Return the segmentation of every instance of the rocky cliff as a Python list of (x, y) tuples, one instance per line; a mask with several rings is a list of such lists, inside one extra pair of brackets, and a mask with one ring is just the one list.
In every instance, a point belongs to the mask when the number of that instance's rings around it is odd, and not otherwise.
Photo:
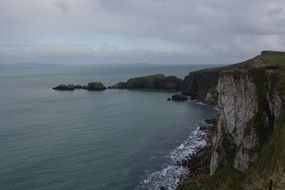
[[(281, 129), (276, 126), (283, 125), (284, 116), (282, 114), (284, 110), (285, 98), (285, 53), (281, 52), (263, 51), (261, 55), (242, 63), (226, 67), (214, 69), (199, 71), (195, 73), (191, 73), (185, 78), (183, 86), (185, 93), (213, 103), (217, 105), (221, 111), (218, 121), (216, 132), (212, 140), (213, 148), (212, 148), (210, 168), (210, 176), (199, 180), (194, 183), (186, 185), (184, 189), (215, 189), (255, 189), (257, 187), (254, 181), (255, 177), (261, 170), (266, 173), (266, 167), (264, 166), (257, 169), (261, 162), (267, 159), (268, 163), (273, 162), (270, 167), (271, 171), (276, 171), (276, 165), (281, 163), (285, 165), (285, 159), (280, 157), (284, 154), (285, 148), (285, 144), (281, 152), (276, 152), (272, 150), (278, 159), (274, 160), (265, 156), (263, 152), (265, 148), (276, 142), (282, 141), (281, 137), (276, 137), (277, 130), (285, 130), (285, 125)], [(260, 177), (263, 181), (265, 189), (269, 181), (268, 177)], [(285, 177), (282, 182), (275, 182), (274, 184), (285, 183)], [(220, 178), (227, 180), (224, 184)]]
[(207, 69), (196, 72), (190, 72), (188, 76), (185, 77), (183, 81), (181, 86), (181, 90), (183, 94), (191, 96), (193, 98), (215, 104), (217, 103), (217, 93), (216, 88), (220, 74), (223, 68), (217, 68), (213, 69)]
[[(251, 138), (247, 139), (250, 143), (245, 143), (246, 149), (244, 146), (244, 130), (247, 124), (253, 117), (256, 113), (258, 108), (257, 103), (256, 87), (254, 83), (248, 75), (243, 76), (239, 78), (235, 78), (231, 75), (227, 74), (220, 77), (216, 88), (218, 95), (218, 105), (221, 110), (221, 115), (219, 116), (217, 134), (213, 140), (214, 148), (212, 155), (211, 162), (211, 174), (213, 174), (216, 169), (226, 158), (226, 150), (235, 148), (240, 147), (241, 151), (240, 154), (237, 154), (235, 166), (237, 169), (242, 170), (246, 169), (250, 160), (252, 160), (246, 152), (250, 149), (254, 148), (256, 144), (255, 139), (255, 134), (254, 130), (250, 136)], [(224, 142), (229, 142), (225, 145)]]
[(114, 85), (109, 87), (110, 88), (123, 89), (151, 89), (160, 90), (175, 91), (179, 91), (181, 88), (182, 82), (183, 81), (175, 76), (167, 76), (167, 77), (162, 74), (155, 74), (157, 75), (152, 75), (134, 78), (129, 79), (127, 82), (120, 82)]

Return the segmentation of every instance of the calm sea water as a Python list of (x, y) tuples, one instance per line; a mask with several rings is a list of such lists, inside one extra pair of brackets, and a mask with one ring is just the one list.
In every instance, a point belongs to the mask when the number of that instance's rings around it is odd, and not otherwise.
[(178, 155), (196, 143), (187, 140), (195, 137), (198, 123), (204, 119), (216, 116), (216, 111), (206, 106), (191, 102), (179, 103), (165, 101), (172, 93), (146, 91), (118, 90), (114, 89), (101, 92), (90, 92), (82, 90), (71, 92), (58, 92), (50, 88), (62, 83), (75, 83), (84, 84), (91, 81), (102, 81), (105, 85), (109, 85), (126, 80), (131, 77), (157, 73), (172, 74), (183, 77), (190, 71), (202, 68), (201, 66), (126, 65), (76, 66), (52, 65), (0, 65), (0, 185), (0, 190), (101, 190), (154, 189), (158, 188), (161, 183), (172, 182), (165, 169), (169, 168)]

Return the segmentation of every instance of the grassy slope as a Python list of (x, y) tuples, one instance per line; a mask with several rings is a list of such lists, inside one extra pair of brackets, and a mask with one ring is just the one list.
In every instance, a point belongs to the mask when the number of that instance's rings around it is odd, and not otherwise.
[[(285, 113), (283, 113), (275, 125), (271, 135), (267, 137), (259, 148), (259, 156), (255, 163), (245, 172), (243, 173), (236, 171), (233, 167), (234, 154), (230, 156), (231, 158), (225, 164), (218, 168), (218, 169), (213, 176), (209, 176), (201, 179), (197, 179), (195, 183), (188, 184), (184, 189), (218, 189), (222, 190), (231, 189), (235, 190), (244, 189), (268, 189), (270, 179), (272, 179), (274, 183), (274, 189), (285, 189)], [(263, 52), (263, 54), (245, 62), (227, 67), (224, 72), (236, 75), (235, 77), (239, 77), (242, 70), (253, 67), (251, 74), (253, 79), (257, 84), (258, 88), (259, 104), (260, 108), (263, 109), (263, 104), (266, 93), (268, 89), (264, 88), (264, 84), (268, 78), (265, 73), (267, 73), (279, 76), (276, 86), (279, 92), (283, 97), (283, 103), (285, 99), (285, 53), (275, 52)], [(255, 119), (248, 124), (248, 128), (255, 126), (255, 128), (259, 126), (258, 121), (262, 115), (257, 115)], [(260, 133), (265, 132), (261, 130)]]

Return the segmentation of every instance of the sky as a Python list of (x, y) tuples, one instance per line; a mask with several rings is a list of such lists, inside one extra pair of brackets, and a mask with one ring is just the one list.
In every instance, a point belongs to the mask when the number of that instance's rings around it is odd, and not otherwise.
[(261, 50), (285, 50), (285, 0), (280, 0), (0, 0), (0, 63), (63, 63), (67, 64), (130, 63), (179, 64), (229, 64), (239, 62), (259, 54)]

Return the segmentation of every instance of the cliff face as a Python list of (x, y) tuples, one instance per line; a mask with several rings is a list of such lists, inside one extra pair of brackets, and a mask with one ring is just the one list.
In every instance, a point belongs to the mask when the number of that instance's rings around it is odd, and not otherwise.
[[(280, 95), (276, 88), (278, 82), (283, 76), (280, 72), (282, 73), (283, 68), (278, 68), (276, 72), (276, 67), (269, 67), (270, 63), (264, 61), (262, 56), (252, 60), (252, 65), (242, 69), (236, 68), (229, 71), (225, 70), (220, 77), (216, 88), (218, 93), (218, 105), (221, 110), (221, 114), (219, 118), (217, 134), (213, 140), (214, 148), (211, 160), (211, 174), (213, 174), (219, 165), (227, 160), (229, 156), (225, 150), (230, 149), (234, 155), (234, 168), (240, 171), (244, 171), (248, 169), (249, 165), (257, 159), (258, 155), (257, 150), (262, 143), (266, 143), (266, 141), (273, 131), (275, 121), (280, 117), (282, 103)], [(223, 143), (226, 139), (228, 143), (226, 149)]]
[[(230, 149), (235, 149), (239, 147), (240, 152), (236, 157), (235, 167), (239, 170), (243, 170), (247, 168), (248, 162), (254, 159), (254, 156), (249, 156), (249, 150), (256, 146), (255, 134), (254, 130), (248, 139), (247, 137), (245, 144), (244, 134), (244, 130), (246, 126), (246, 123), (250, 121), (258, 110), (257, 102), (256, 87), (253, 81), (246, 75), (236, 79), (230, 75), (225, 75), (221, 77), (220, 76), (217, 87), (218, 97), (218, 105), (221, 109), (221, 114), (218, 121), (218, 126), (217, 133), (213, 139), (214, 149), (212, 154), (211, 163), (211, 174), (213, 174), (216, 169), (227, 156), (225, 150)], [(226, 140), (227, 144), (223, 144)]]
[(190, 72), (188, 76), (187, 75), (183, 81), (181, 89), (184, 94), (189, 95), (194, 98), (206, 101), (209, 103), (215, 104), (217, 101), (217, 96), (216, 87), (218, 83), (219, 75), (220, 77), (221, 68), (216, 68), (218, 69), (207, 69), (197, 72)]
[[(283, 163), (281, 156), (285, 151), (275, 152), (277, 148), (269, 149), (278, 158), (274, 159), (263, 152), (266, 146), (273, 146), (274, 142), (282, 141), (278, 134), (277, 130), (284, 130), (277, 127), (277, 124), (285, 120), (283, 113), (285, 101), (285, 53), (279, 52), (264, 51), (261, 55), (242, 63), (226, 67), (215, 69), (213, 74), (206, 73), (202, 71), (198, 74), (190, 74), (184, 82), (188, 79), (189, 85), (187, 91), (192, 95), (194, 90), (198, 90), (194, 95), (206, 100), (209, 96), (214, 97), (212, 102), (216, 104), (221, 111), (218, 121), (217, 129), (212, 140), (213, 145), (211, 158), (210, 171), (211, 176), (199, 182), (198, 189), (205, 184), (206, 189), (218, 188), (221, 189), (248, 189), (239, 176), (250, 179), (253, 176), (258, 174), (257, 169), (262, 159), (271, 163), (270, 170), (275, 171), (277, 165)], [(219, 183), (221, 177), (227, 178), (227, 184)], [(258, 169), (264, 172), (266, 167), (264, 166)], [(199, 81), (193, 79), (198, 75)], [(233, 171), (238, 171), (243, 173), (236, 173)], [(206, 82), (202, 82), (204, 77)], [(232, 176), (227, 175), (232, 172)], [(195, 185), (190, 187), (195, 189)], [(254, 185), (249, 188), (254, 188)]]

